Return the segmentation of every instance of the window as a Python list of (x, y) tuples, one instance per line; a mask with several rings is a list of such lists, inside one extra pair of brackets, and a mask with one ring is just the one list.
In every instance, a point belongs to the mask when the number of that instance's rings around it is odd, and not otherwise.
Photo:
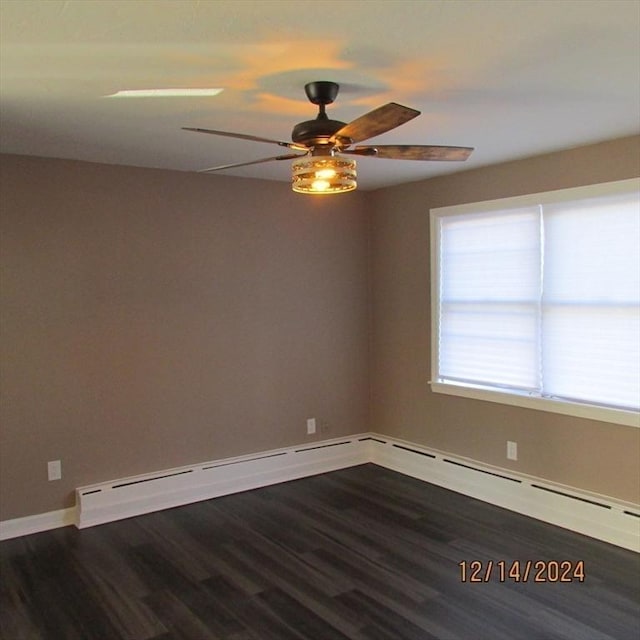
[(432, 390), (636, 426), (640, 426), (640, 182), (636, 179), (488, 202), (431, 210), (432, 288)]

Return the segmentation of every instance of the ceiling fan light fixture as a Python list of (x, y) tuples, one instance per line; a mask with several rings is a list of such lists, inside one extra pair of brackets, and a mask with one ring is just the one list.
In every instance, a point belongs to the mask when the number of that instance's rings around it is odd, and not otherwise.
[(357, 188), (356, 160), (334, 156), (304, 156), (303, 158), (294, 160), (292, 164), (292, 190), (298, 193), (323, 195), (349, 192)]
[[(427, 145), (391, 145), (359, 146), (349, 149), (353, 145), (390, 131), (420, 115), (417, 110), (392, 102), (377, 108), (347, 123), (331, 119), (326, 115), (326, 105), (333, 103), (338, 94), (339, 84), (327, 81), (318, 81), (305, 84), (305, 92), (311, 103), (320, 107), (315, 119), (302, 122), (294, 126), (290, 142), (261, 137), (249, 134), (183, 126), (184, 130), (277, 145), (295, 152), (306, 152), (302, 155), (288, 153), (262, 159), (216, 166), (201, 170), (206, 173), (274, 161), (292, 160), (292, 190), (297, 193), (322, 195), (348, 192), (357, 189), (356, 162), (348, 157), (354, 155), (396, 160), (445, 161), (466, 160), (474, 148), (468, 147), (451, 147)], [(350, 155), (345, 158), (342, 153)]]

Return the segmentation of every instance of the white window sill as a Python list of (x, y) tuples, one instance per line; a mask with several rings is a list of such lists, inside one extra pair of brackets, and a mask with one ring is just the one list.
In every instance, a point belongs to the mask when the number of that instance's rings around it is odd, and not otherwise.
[(640, 414), (634, 411), (609, 408), (566, 401), (543, 398), (522, 394), (502, 392), (480, 388), (440, 382), (430, 382), (431, 388), (433, 392), (526, 408), (612, 423), (640, 428)]

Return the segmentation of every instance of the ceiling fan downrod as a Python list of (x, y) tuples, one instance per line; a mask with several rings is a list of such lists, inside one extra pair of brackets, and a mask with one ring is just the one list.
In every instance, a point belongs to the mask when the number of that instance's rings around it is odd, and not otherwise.
[(326, 113), (326, 105), (333, 103), (338, 94), (339, 87), (337, 83), (326, 81), (315, 81), (305, 85), (304, 89), (309, 101), (319, 107), (319, 113), (315, 119), (299, 123), (293, 128), (292, 137), (293, 142), (305, 145), (310, 148), (334, 146), (335, 142), (331, 140), (333, 135), (345, 126), (345, 122), (329, 119)]

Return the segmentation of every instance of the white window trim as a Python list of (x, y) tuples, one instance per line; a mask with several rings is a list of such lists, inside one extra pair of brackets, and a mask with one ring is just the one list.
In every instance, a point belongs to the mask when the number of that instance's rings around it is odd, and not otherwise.
[(438, 220), (443, 216), (485, 212), (500, 209), (514, 208), (524, 206), (555, 203), (640, 190), (640, 177), (632, 179), (507, 198), (431, 209), (430, 215), (431, 311), (431, 365), (432, 379), (429, 383), (433, 392), (538, 410), (640, 428), (640, 416), (639, 412), (529, 395), (525, 393), (502, 392), (479, 386), (470, 386), (437, 380), (439, 354), (438, 333), (440, 313), (439, 272), (437, 238)]

